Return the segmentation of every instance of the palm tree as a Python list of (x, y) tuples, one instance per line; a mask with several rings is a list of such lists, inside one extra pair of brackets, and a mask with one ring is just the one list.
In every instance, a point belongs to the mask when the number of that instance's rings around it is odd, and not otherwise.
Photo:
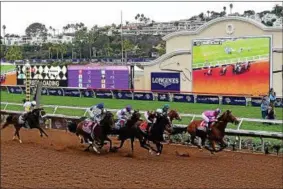
[(208, 9), (207, 13), (209, 18), (210, 14), (209, 16), (210, 12)]
[(5, 44), (5, 34), (6, 26), (4, 25), (2, 26), (3, 32), (3, 34), (4, 38), (3, 36), (4, 40), (4, 46)]
[(224, 6), (223, 9), (226, 14), (226, 6)]
[(232, 2), (229, 6), (230, 8), (230, 14), (232, 14), (233, 5)]

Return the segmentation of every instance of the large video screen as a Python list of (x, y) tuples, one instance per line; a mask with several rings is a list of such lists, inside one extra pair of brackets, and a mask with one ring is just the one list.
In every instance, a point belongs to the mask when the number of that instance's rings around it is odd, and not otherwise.
[(268, 92), (270, 84), (270, 49), (271, 37), (239, 37), (237, 38), (228, 38), (206, 39), (198, 39), (193, 41), (193, 54), (192, 59), (193, 81), (193, 93), (213, 93), (224, 94), (247, 95), (254, 95), (256, 96), (265, 94)]

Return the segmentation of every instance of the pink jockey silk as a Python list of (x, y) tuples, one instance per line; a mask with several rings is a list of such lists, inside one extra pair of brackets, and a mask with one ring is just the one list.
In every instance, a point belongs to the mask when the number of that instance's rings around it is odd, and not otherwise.
[(215, 120), (215, 111), (211, 110), (208, 110), (204, 112), (204, 115), (208, 118), (210, 122)]
[(94, 128), (95, 125), (96, 127), (96, 123), (95, 123), (91, 121), (85, 121), (82, 128), (83, 131), (89, 134), (91, 134), (91, 133)]

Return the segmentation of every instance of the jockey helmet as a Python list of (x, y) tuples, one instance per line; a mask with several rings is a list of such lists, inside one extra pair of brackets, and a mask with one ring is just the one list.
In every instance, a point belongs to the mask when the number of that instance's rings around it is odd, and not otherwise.
[(36, 106), (36, 101), (32, 101), (31, 104), (32, 106)]
[(168, 104), (165, 104), (163, 108), (165, 109), (169, 109), (170, 108)]
[(215, 111), (216, 114), (220, 114), (221, 112), (221, 111), (218, 107)]
[(156, 113), (161, 114), (163, 113), (162, 109), (158, 109), (157, 108)]
[(103, 109), (104, 108), (104, 104), (102, 103), (99, 104), (98, 103), (96, 107), (99, 109)]
[(130, 105), (129, 104), (127, 107), (126, 105), (126, 109), (129, 113), (132, 109)]

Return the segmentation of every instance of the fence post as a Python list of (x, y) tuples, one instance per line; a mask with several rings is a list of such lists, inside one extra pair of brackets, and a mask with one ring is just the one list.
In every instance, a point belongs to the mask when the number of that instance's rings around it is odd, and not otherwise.
[(241, 143), (241, 138), (238, 134), (239, 146), (239, 150), (241, 150), (242, 142)]
[(5, 111), (9, 103), (7, 102), (4, 108)]
[(238, 125), (237, 128), (237, 130), (240, 130), (241, 125), (244, 119), (245, 118), (241, 118), (241, 120)]
[(195, 117), (195, 116), (194, 114), (190, 122), (190, 123), (193, 122), (193, 121)]
[(264, 140), (261, 136), (260, 138), (261, 142), (262, 147), (261, 145), (262, 149), (261, 148), (262, 152), (264, 152), (265, 144), (264, 145)]
[(54, 116), (55, 114), (55, 113), (57, 110), (58, 106), (55, 106), (53, 113)]

